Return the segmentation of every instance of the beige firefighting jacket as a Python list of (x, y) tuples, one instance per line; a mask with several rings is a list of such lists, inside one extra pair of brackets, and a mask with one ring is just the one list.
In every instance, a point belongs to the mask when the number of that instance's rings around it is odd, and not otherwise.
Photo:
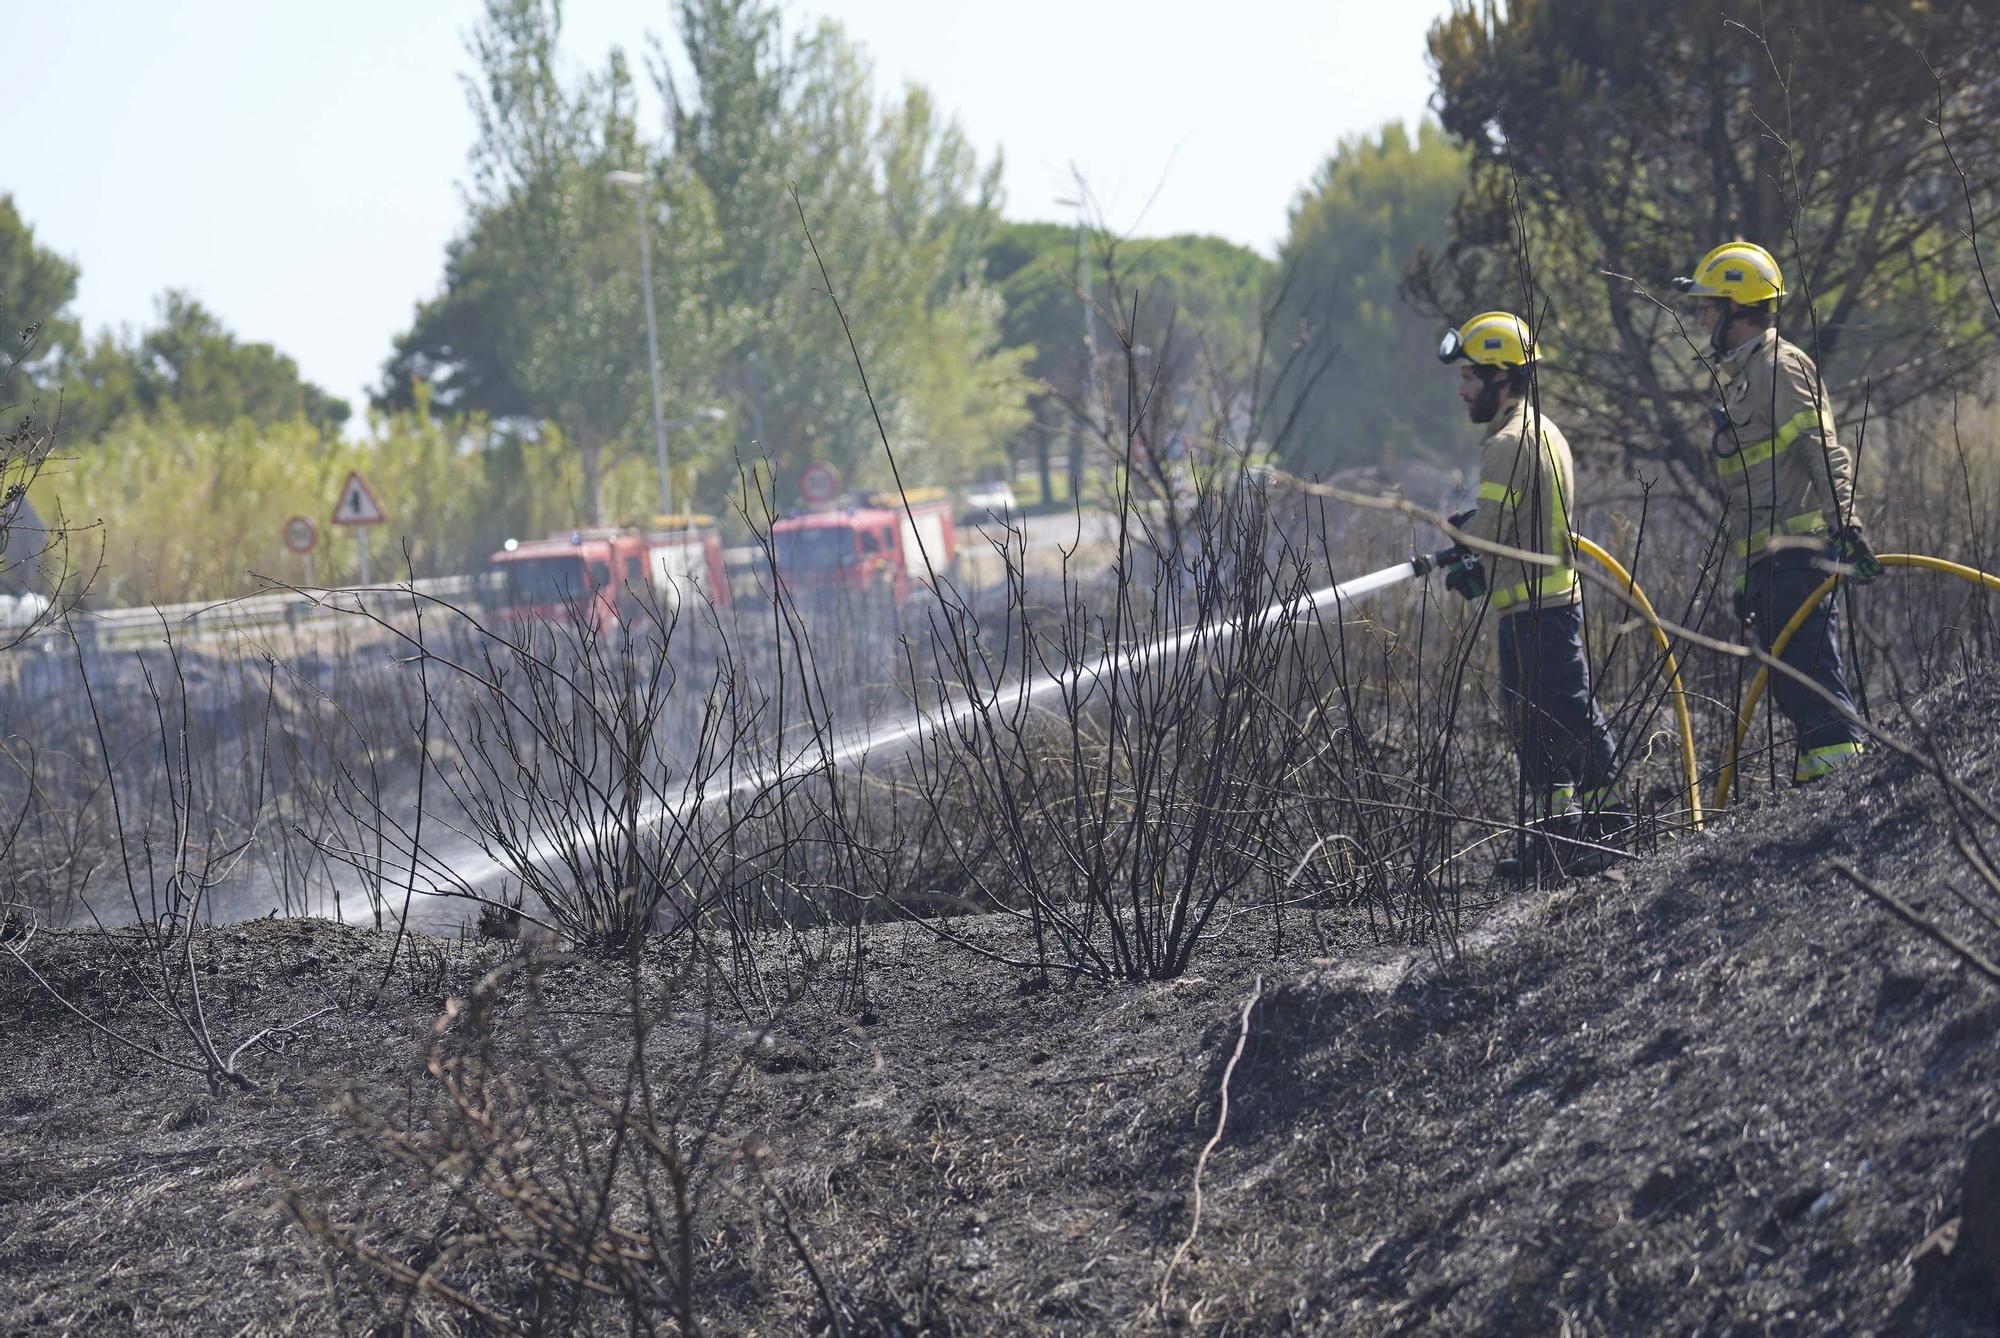
[(1558, 566), (1535, 565), (1483, 553), (1493, 610), (1502, 613), (1517, 611), (1535, 598), (1538, 607), (1562, 607), (1575, 603), (1581, 597), (1569, 536), (1574, 469), (1571, 451), (1561, 431), (1525, 399), (1506, 408), (1492, 423), (1484, 443), (1476, 513), (1460, 527), (1465, 534), (1512, 548), (1555, 556)]
[(1811, 359), (1801, 349), (1768, 330), (1727, 353), (1716, 366), (1722, 397), (1713, 410), (1712, 456), (1726, 500), (1727, 539), (1733, 558), (1754, 560), (1778, 536), (1826, 536), (1854, 518), (1852, 457), (1837, 439), (1832, 408)]

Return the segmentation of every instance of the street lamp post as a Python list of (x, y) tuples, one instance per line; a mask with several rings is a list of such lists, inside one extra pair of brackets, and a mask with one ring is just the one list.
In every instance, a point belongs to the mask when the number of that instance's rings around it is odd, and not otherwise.
[(663, 415), (653, 289), (650, 276), (650, 250), (645, 189), (646, 179), (641, 173), (624, 170), (606, 172), (605, 180), (612, 185), (633, 190), (637, 204), (643, 297), (648, 340), (650, 385), (660, 491), (660, 514), (666, 517), (674, 513), (667, 443), (667, 430), (722, 419), (726, 414), (721, 408), (711, 407), (689, 416), (666, 420)]
[(649, 373), (658, 470), (660, 478), (661, 515), (672, 514), (672, 493), (667, 452), (666, 427), (663, 416), (655, 311), (650, 271), (650, 249), (646, 202), (646, 178), (637, 171), (616, 170), (606, 173), (606, 182), (633, 191), (637, 212), (644, 307), (649, 351)]

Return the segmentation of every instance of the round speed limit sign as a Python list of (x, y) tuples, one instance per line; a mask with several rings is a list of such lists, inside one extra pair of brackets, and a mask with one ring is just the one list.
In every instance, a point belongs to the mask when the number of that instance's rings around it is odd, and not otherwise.
[(840, 475), (831, 465), (820, 460), (805, 466), (800, 472), (798, 484), (801, 499), (811, 505), (822, 505), (832, 502), (839, 494), (841, 483)]
[(315, 547), (317, 539), (317, 529), (312, 520), (302, 515), (295, 515), (285, 522), (283, 532), (285, 547), (296, 554), (307, 554)]

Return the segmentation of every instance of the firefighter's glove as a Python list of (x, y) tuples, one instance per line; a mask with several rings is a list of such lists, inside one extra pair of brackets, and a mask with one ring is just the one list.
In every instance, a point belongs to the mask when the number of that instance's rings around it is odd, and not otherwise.
[(1448, 517), (1448, 526), (1454, 530), (1459, 530), (1477, 514), (1477, 507), (1458, 512)]
[(1455, 549), (1456, 557), (1446, 568), (1445, 584), (1447, 589), (1469, 601), (1476, 601), (1486, 596), (1487, 588), (1484, 570), (1477, 554), (1462, 547)]
[(1883, 574), (1884, 567), (1869, 545), (1859, 526), (1850, 525), (1840, 530), (1835, 539), (1835, 554), (1841, 563), (1851, 568), (1850, 581), (1864, 586)]

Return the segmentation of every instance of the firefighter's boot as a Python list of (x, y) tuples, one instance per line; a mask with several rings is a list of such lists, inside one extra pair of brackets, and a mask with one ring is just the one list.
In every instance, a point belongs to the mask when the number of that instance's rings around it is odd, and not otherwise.
[(1858, 760), (1863, 750), (1859, 743), (1843, 742), (1800, 752), (1795, 767), (1794, 784), (1803, 786), (1818, 781), (1841, 767)]
[(1517, 855), (1499, 861), (1495, 871), (1501, 879), (1523, 883), (1561, 879), (1578, 871), (1588, 847), (1582, 844), (1585, 815), (1575, 810), (1536, 820), (1521, 832)]
[(1635, 850), (1638, 843), (1638, 817), (1634, 810), (1620, 798), (1613, 787), (1578, 796), (1583, 816), (1581, 839), (1594, 848), (1587, 852), (1602, 867)]

